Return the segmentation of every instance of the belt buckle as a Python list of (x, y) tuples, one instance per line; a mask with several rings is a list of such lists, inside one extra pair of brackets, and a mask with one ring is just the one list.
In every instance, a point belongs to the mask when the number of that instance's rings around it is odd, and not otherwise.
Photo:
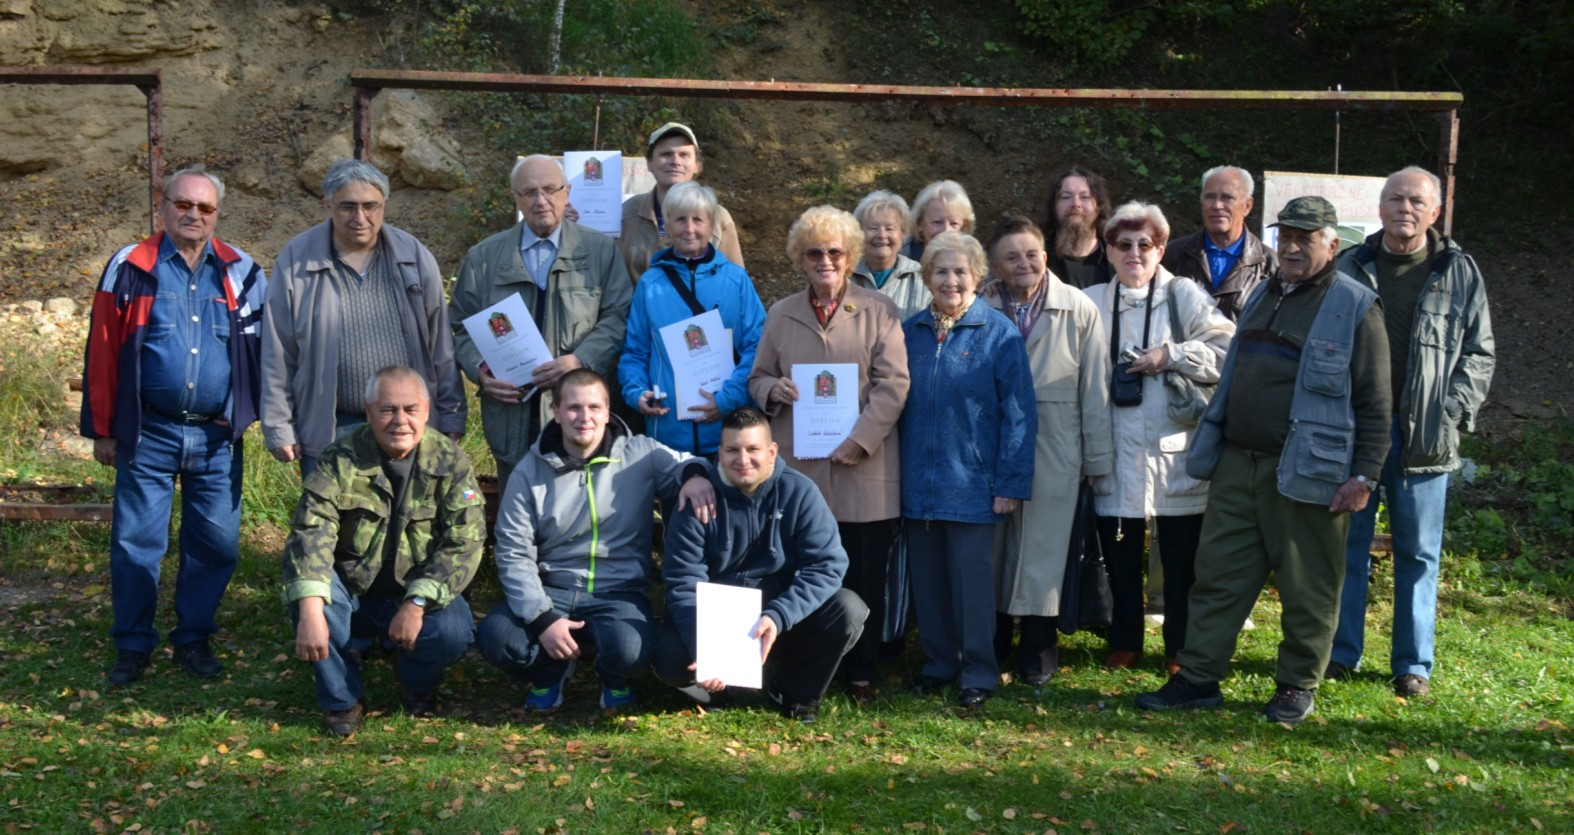
[(182, 422), (188, 425), (194, 425), (206, 423), (212, 421), (214, 416), (208, 415), (196, 414), (187, 412), (182, 415)]

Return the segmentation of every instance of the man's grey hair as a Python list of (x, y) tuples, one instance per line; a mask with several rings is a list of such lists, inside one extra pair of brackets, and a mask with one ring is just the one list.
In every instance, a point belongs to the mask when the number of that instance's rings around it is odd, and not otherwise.
[(890, 191), (881, 189), (870, 193), (859, 202), (853, 213), (856, 220), (863, 225), (870, 216), (893, 211), (897, 216), (900, 233), (904, 235), (910, 230), (910, 208), (901, 196)]
[(1381, 194), (1386, 197), (1390, 183), (1398, 177), (1416, 174), (1422, 175), (1431, 184), (1434, 198), (1441, 202), (1442, 184), (1440, 178), (1435, 174), (1421, 166), (1411, 165), (1394, 172), (1386, 178)]
[(1313, 234), (1313, 239), (1315, 244), (1320, 247), (1325, 247), (1339, 240), (1339, 233), (1337, 228), (1332, 226), (1327, 226), (1316, 230)]
[(1202, 175), (1199, 193), (1200, 198), (1205, 191), (1207, 181), (1215, 175), (1221, 173), (1233, 173), (1241, 179), (1245, 189), (1245, 196), (1250, 197), (1255, 193), (1255, 182), (1250, 172), (1243, 168), (1232, 165), (1220, 165), (1206, 170)]
[(178, 179), (188, 176), (200, 176), (206, 178), (214, 187), (218, 202), (222, 204), (225, 194), (225, 185), (219, 177), (206, 170), (203, 164), (195, 164), (180, 169), (169, 175), (164, 180), (162, 186), (162, 192), (166, 194), (171, 190)]
[(395, 381), (413, 379), (419, 383), (421, 389), (423, 401), (430, 402), (430, 392), (424, 377), (412, 368), (405, 365), (390, 365), (380, 369), (368, 379), (364, 392), (364, 403), (370, 405), (376, 403), (384, 381)]
[[(510, 172), (508, 183), (511, 189), (520, 171), (530, 162), (542, 161), (550, 163), (557, 167), (559, 171), (563, 172), (562, 164), (557, 160), (547, 155), (539, 154), (532, 154), (517, 159)], [(563, 179), (566, 185), (567, 177), (565, 172)]]
[(324, 176), (321, 185), (324, 197), (329, 199), (341, 189), (353, 182), (360, 182), (370, 185), (379, 190), (385, 200), (389, 197), (390, 185), (387, 176), (372, 164), (358, 160), (346, 158), (335, 162)]
[(702, 213), (710, 222), (714, 223), (719, 206), (715, 191), (711, 188), (692, 181), (675, 184), (668, 192), (662, 203), (664, 217), (670, 218), (692, 213)]

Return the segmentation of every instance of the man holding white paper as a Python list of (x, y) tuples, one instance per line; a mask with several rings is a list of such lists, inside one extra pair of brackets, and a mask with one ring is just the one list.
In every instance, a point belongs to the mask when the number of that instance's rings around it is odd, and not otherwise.
[(727, 688), (721, 678), (696, 681), (697, 613), (696, 586), (703, 581), (759, 589), (763, 607), (750, 634), (760, 642), (761, 662), (773, 665), (766, 692), (785, 717), (811, 723), (844, 654), (859, 638), (869, 609), (856, 594), (840, 587), (847, 563), (834, 518), (815, 484), (780, 461), (767, 416), (754, 408), (742, 408), (723, 418), (718, 471), (711, 476), (717, 495), (715, 518), (703, 523), (691, 508), (679, 511), (668, 525), (663, 566), (667, 617), (659, 635), (654, 665), (658, 677), (706, 705)]
[[(509, 184), (524, 221), (484, 240), (469, 251), (460, 267), (449, 304), (456, 358), (464, 373), (480, 386), (483, 427), (498, 468), (499, 484), (506, 484), (513, 466), (526, 455), (551, 415), (551, 405), (544, 396), (565, 373), (584, 366), (605, 375), (614, 368), (622, 343), (633, 287), (611, 238), (563, 218), (570, 191), (561, 166), (549, 157), (534, 155), (521, 158), (512, 171)], [(533, 368), (529, 383), (519, 386), (495, 375), (462, 323), (471, 316), (517, 293), (555, 358)]]

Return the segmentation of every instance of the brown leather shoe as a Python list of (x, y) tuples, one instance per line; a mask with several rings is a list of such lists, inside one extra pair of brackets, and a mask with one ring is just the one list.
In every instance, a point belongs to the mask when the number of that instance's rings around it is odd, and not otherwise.
[(1110, 669), (1132, 669), (1138, 664), (1142, 656), (1140, 651), (1117, 650), (1112, 652), (1103, 660), (1103, 666)]
[(1410, 698), (1431, 696), (1428, 678), (1413, 674), (1406, 674), (1396, 678), (1393, 683), (1394, 692), (1397, 696)]
[(352, 736), (361, 728), (363, 709), (359, 703), (347, 710), (337, 711), (325, 711), (323, 718), (323, 725), (326, 731), (334, 736), (346, 738)]

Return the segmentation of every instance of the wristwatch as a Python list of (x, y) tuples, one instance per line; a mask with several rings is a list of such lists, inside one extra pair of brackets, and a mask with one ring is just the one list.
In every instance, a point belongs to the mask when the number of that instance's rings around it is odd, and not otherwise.
[(1378, 486), (1378, 482), (1369, 478), (1364, 475), (1358, 475), (1354, 478), (1360, 485), (1366, 488), (1369, 493), (1374, 493)]
[(408, 601), (420, 608), (425, 609), (427, 606), (428, 601), (426, 597), (418, 595), (408, 598)]

